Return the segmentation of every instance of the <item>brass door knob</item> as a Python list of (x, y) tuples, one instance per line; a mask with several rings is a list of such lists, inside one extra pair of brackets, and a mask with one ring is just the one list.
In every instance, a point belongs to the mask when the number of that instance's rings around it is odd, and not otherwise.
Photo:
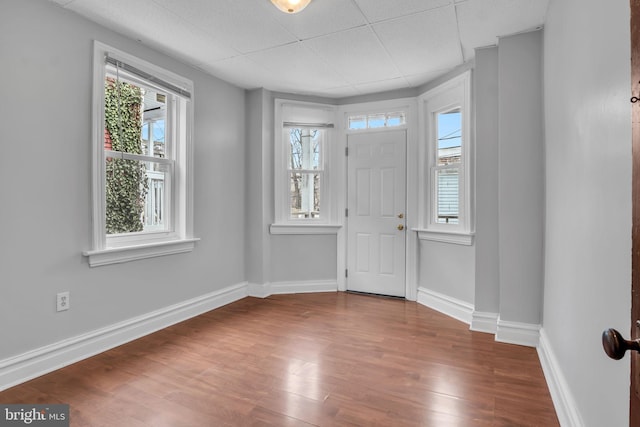
[(398, 214), (398, 218), (402, 219), (403, 217), (404, 219), (404, 215), (405, 214), (402, 213)]
[(397, 229), (401, 231), (404, 229), (404, 225), (401, 224), (397, 226)]

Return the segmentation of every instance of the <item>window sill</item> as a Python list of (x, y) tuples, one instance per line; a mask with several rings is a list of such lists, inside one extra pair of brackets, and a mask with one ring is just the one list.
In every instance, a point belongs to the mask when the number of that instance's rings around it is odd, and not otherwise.
[(109, 248), (100, 250), (84, 251), (83, 255), (88, 257), (89, 267), (94, 267), (132, 261), (142, 259), (187, 252), (191, 252), (195, 248), (195, 243), (199, 238), (186, 239), (158, 242), (114, 248)]
[(340, 225), (314, 224), (270, 224), (270, 234), (275, 235), (321, 235), (332, 234), (336, 235), (342, 226)]
[(418, 229), (411, 229), (417, 232), (420, 240), (433, 241), (454, 244), (469, 246), (472, 246), (474, 242), (474, 233), (453, 232)]

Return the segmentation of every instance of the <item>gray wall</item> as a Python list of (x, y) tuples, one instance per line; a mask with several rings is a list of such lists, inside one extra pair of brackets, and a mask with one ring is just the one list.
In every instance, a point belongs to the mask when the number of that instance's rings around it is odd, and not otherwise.
[(426, 289), (472, 304), (474, 303), (475, 281), (475, 246), (470, 246), (422, 240), (419, 246), (420, 250), (419, 263), (419, 286)]
[(474, 79), (475, 111), (476, 197), (475, 274), (475, 311), (498, 314), (500, 301), (498, 219), (498, 113), (499, 98), (498, 46), (476, 50)]
[(272, 92), (264, 90), (255, 90), (248, 93), (248, 118), (249, 146), (247, 151), (248, 167), (247, 173), (251, 184), (247, 188), (249, 219), (247, 242), (251, 258), (247, 266), (249, 282), (256, 284), (297, 281), (306, 282), (336, 280), (337, 241), (335, 235), (269, 235), (269, 225), (273, 223), (275, 214), (274, 199), (274, 144), (281, 141), (274, 141), (275, 117), (275, 98), (292, 99), (313, 102), (328, 102), (324, 99), (318, 99)]
[(274, 235), (271, 239), (271, 256), (272, 260), (271, 271), (272, 282), (312, 281), (336, 280), (337, 265), (336, 240), (336, 235)]
[[(418, 244), (418, 288), (438, 293), (464, 302), (473, 305), (475, 297), (476, 247), (475, 243), (470, 246), (427, 240), (420, 240)], [(418, 90), (421, 95), (472, 69), (475, 62), (469, 62), (460, 66), (440, 77), (419, 87)], [(424, 136), (419, 136), (418, 143), (424, 143)], [(419, 184), (418, 191), (425, 191), (424, 186)], [(412, 178), (421, 181), (425, 178), (416, 176)], [(426, 117), (419, 117), (418, 121), (424, 121)], [(472, 114), (475, 105), (471, 106)], [(471, 78), (475, 78), (473, 72)], [(472, 105), (474, 100), (472, 96)]]
[(535, 31), (501, 38), (498, 45), (499, 105), (499, 148), (498, 152), (499, 170), (498, 190), (499, 242), (500, 319), (538, 325), (541, 321), (543, 276), (543, 204), (544, 200), (543, 151), (544, 139), (542, 93), (542, 31)]
[(631, 234), (631, 142), (629, 2), (585, 2), (578, 0), (553, 0), (550, 5), (545, 32), (544, 80), (546, 139), (546, 200), (544, 329), (585, 426), (628, 426), (629, 382), (629, 356), (618, 362), (608, 359), (602, 350), (600, 336), (604, 328), (615, 327), (627, 337), (630, 330)]
[[(1, 95), (0, 120), (2, 154), (0, 162), (2, 236), (0, 242), (0, 360), (229, 286), (245, 281), (244, 213), (245, 209), (245, 98), (244, 91), (186, 66), (43, 0), (3, 0), (0, 16)], [(92, 59), (94, 38), (194, 80), (195, 87), (195, 236), (202, 238), (192, 253), (176, 255), (90, 269), (81, 252), (91, 246), (91, 153)], [(55, 294), (64, 290), (70, 290), (71, 310), (55, 313)]]
[(263, 284), (269, 282), (271, 264), (269, 242), (270, 237), (267, 226), (273, 222), (273, 197), (272, 192), (273, 160), (273, 108), (269, 92), (262, 88), (246, 92), (247, 124), (246, 176), (247, 184), (245, 191), (246, 195), (246, 238), (247, 260), (246, 270), (248, 282), (255, 284)]

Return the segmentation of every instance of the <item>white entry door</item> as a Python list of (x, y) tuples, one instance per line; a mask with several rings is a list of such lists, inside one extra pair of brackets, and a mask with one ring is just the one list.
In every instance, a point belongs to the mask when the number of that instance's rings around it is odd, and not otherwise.
[(404, 297), (405, 293), (406, 155), (406, 130), (395, 130), (348, 135), (348, 153), (347, 272), (347, 290)]

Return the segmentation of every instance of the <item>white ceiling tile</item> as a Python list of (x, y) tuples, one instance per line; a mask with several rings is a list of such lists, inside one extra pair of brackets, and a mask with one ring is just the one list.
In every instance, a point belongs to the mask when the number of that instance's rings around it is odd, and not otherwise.
[(350, 85), (349, 86), (345, 86), (334, 88), (330, 88), (322, 90), (323, 91), (315, 95), (322, 96), (333, 98), (339, 98), (353, 96), (357, 96), (363, 93), (359, 91), (354, 87)]
[(450, 69), (443, 69), (425, 73), (421, 73), (413, 75), (409, 75), (405, 77), (406, 79), (412, 87), (417, 87), (425, 84), (432, 81), (450, 71)]
[[(211, 61), (234, 56), (239, 53), (229, 47), (216, 44), (214, 39), (205, 32), (191, 26), (175, 14), (163, 8), (156, 6), (152, 0), (138, 0), (134, 2), (126, 0), (76, 0), (66, 8), (96, 21), (109, 28), (126, 35), (158, 50), (165, 52), (178, 59), (189, 64), (194, 64), (206, 61)], [(166, 31), (166, 28), (179, 28), (179, 31)], [(146, 19), (138, 19), (144, 15)]]
[(257, 63), (244, 56), (239, 56), (209, 63), (200, 64), (199, 68), (217, 77), (240, 87), (251, 89), (270, 86), (273, 80), (270, 76), (272, 73)]
[(372, 26), (403, 75), (409, 75), (429, 72), (445, 68), (452, 68), (462, 63), (462, 53), (458, 36), (455, 9), (451, 6), (379, 23)]
[[(364, 25), (367, 23), (363, 15), (351, 0), (313, 0), (302, 12), (295, 14), (286, 14), (279, 12), (276, 18), (279, 22), (300, 40), (304, 40), (310, 38), (332, 33)], [(268, 0), (264, 3), (270, 3)]]
[(437, 8), (451, 4), (452, 0), (403, 0), (399, 1), (379, 0), (355, 0), (359, 7), (370, 22), (377, 22), (425, 11)]
[(281, 88), (297, 88), (301, 91), (347, 86), (348, 82), (339, 75), (311, 50), (304, 48), (300, 42), (247, 55), (250, 59), (259, 63), (272, 72), (273, 77), (280, 82), (280, 86), (277, 90), (284, 90)]
[(248, 53), (297, 41), (295, 37), (278, 23), (275, 17), (277, 12), (268, 1), (248, 0), (183, 0), (179, 1), (171, 0), (152, 0), (157, 4), (181, 16), (187, 21), (210, 34), (215, 39), (217, 44), (230, 46), (242, 53)]
[(141, 30), (136, 29), (137, 25), (142, 23), (139, 17), (142, 13), (148, 18), (148, 22), (154, 23), (159, 26), (168, 25), (175, 22), (176, 16), (163, 10), (157, 10), (151, 0), (138, 0), (134, 2), (130, 2), (126, 0), (76, 0), (67, 5), (66, 8), (82, 15), (111, 29), (128, 34), (134, 33), (141, 34)]
[(498, 37), (509, 35), (541, 26), (544, 23), (549, 0), (468, 0), (456, 5), (458, 20), (460, 27), (460, 36), (466, 61), (475, 56), (474, 48), (498, 44)]
[(440, 76), (474, 56), (474, 48), (498, 43), (498, 37), (533, 29), (543, 24), (549, 0), (314, 0), (302, 13), (291, 15), (282, 13), (266, 0), (49, 0), (111, 29), (239, 86), (247, 88), (264, 87), (270, 90), (333, 97), (349, 96), (419, 86)]
[(393, 79), (367, 83), (355, 85), (355, 88), (363, 94), (374, 93), (389, 91), (393, 90), (404, 89), (412, 87), (406, 79), (401, 77)]
[(400, 77), (398, 69), (393, 63), (373, 31), (367, 26), (316, 38), (301, 43), (311, 49), (328, 64), (335, 68), (338, 73), (351, 83), (362, 83)]

